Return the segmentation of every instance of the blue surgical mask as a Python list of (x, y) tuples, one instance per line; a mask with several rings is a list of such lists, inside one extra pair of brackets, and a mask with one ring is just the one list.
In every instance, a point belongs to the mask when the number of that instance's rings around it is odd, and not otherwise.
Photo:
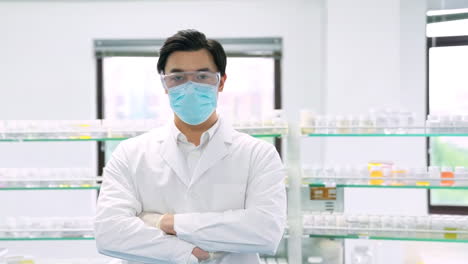
[(217, 105), (217, 86), (197, 83), (189, 81), (189, 82), (183, 84), (169, 89), (168, 93), (171, 107), (177, 116), (184, 122), (191, 125), (198, 125), (206, 121), (212, 114), (215, 110)]

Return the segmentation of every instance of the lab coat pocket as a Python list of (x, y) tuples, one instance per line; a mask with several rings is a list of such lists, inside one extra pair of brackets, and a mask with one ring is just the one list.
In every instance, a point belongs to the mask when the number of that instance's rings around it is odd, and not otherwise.
[(211, 204), (212, 210), (217, 211), (222, 211), (240, 209), (244, 209), (245, 205), (246, 191), (246, 184), (214, 184), (212, 191)]

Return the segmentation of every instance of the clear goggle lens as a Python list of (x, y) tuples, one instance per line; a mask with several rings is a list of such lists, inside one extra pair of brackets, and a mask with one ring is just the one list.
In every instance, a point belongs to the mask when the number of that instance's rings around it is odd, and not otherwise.
[(205, 71), (195, 71), (193, 72), (178, 72), (172, 73), (165, 75), (161, 75), (162, 82), (165, 88), (168, 89), (184, 84), (190, 81), (197, 83), (212, 85), (217, 86), (220, 81), (220, 73), (216, 73)]

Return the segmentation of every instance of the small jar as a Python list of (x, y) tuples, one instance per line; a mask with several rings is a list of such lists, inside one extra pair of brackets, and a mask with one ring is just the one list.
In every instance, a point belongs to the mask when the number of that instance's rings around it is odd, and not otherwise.
[(440, 185), (441, 171), (440, 167), (438, 166), (429, 166), (428, 171), (431, 185), (435, 185), (436, 186)]
[(453, 179), (451, 180), (443, 180), (441, 181), (441, 185), (446, 186), (453, 186), (455, 182), (454, 183), (453, 177), (454, 179), (454, 173), (452, 168), (448, 166), (443, 166), (441, 170), (441, 178), (444, 179)]
[(455, 176), (455, 182), (457, 186), (468, 186), (468, 171), (465, 167), (461, 166), (457, 166), (456, 168), (455, 166), (454, 178)]
[(301, 110), (300, 113), (300, 125), (302, 132), (302, 134), (311, 134), (315, 133), (316, 119), (315, 113), (313, 111), (309, 110)]
[(439, 117), (435, 115), (428, 115), (426, 123), (426, 133), (431, 134), (436, 134), (440, 133), (441, 130), (440, 129), (441, 126)]

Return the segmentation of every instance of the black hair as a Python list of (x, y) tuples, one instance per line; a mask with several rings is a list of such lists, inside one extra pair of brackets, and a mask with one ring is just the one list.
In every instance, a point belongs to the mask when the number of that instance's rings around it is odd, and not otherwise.
[(188, 30), (183, 30), (179, 31), (174, 35), (168, 38), (164, 43), (160, 50), (160, 53), (157, 65), (157, 69), (159, 73), (163, 73), (167, 62), (168, 57), (174, 52), (179, 51), (197, 51), (203, 49), (208, 50), (212, 56), (215, 64), (222, 77), (225, 75), (226, 63), (227, 63), (226, 56), (225, 52), (222, 46), (218, 41), (211, 39), (207, 39), (205, 35), (197, 30), (190, 29)]

